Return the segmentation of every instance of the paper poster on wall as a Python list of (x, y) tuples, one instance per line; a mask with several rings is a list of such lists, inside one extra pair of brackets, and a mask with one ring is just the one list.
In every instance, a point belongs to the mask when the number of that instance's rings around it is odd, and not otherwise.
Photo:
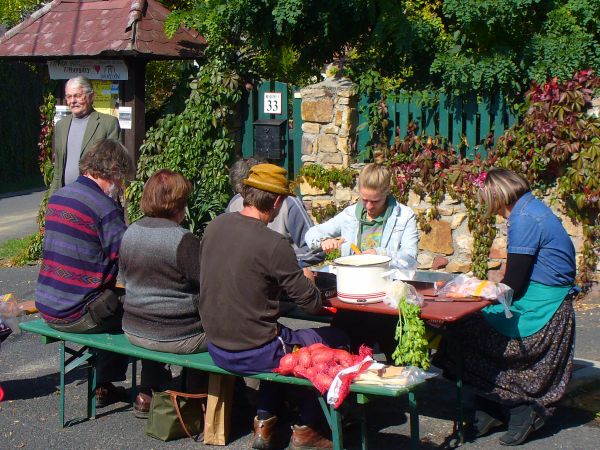
[(119, 124), (122, 130), (123, 129), (131, 129), (132, 127), (132, 107), (126, 107), (122, 106), (118, 108), (118, 112)]
[(99, 112), (111, 115), (118, 118), (119, 98), (119, 87), (118, 83), (104, 80), (91, 80), (93, 85), (95, 94), (94, 105), (94, 109)]

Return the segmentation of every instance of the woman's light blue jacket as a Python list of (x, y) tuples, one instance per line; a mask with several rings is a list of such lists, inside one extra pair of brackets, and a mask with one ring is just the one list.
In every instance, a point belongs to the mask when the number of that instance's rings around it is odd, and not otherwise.
[[(391, 214), (385, 224), (381, 241), (381, 247), (376, 249), (378, 254), (386, 255), (392, 257), (392, 262), (397, 259), (405, 259), (403, 256), (408, 256), (413, 259), (417, 258), (418, 239), (417, 223), (412, 209), (395, 201), (395, 205)], [(323, 239), (338, 237), (343, 237), (345, 241), (340, 248), (343, 257), (351, 254), (350, 244), (357, 244), (357, 237), (359, 229), (359, 222), (356, 216), (356, 209), (357, 203), (349, 206), (330, 220), (312, 227), (307, 231), (305, 238), (308, 246), (314, 249), (320, 246)]]

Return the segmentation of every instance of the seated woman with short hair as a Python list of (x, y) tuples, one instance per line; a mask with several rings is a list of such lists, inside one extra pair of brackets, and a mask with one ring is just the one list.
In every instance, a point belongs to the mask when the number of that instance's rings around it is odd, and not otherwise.
[[(120, 264), (126, 290), (122, 328), (132, 344), (152, 350), (182, 354), (206, 351), (207, 343), (198, 310), (199, 278), (199, 239), (189, 231), (180, 226), (185, 214), (186, 203), (191, 190), (191, 183), (180, 174), (163, 168), (152, 175), (146, 183), (141, 202), (141, 208), (146, 216), (130, 226), (123, 236), (120, 253)], [(136, 399), (134, 411), (139, 418), (147, 415), (152, 389), (159, 389), (171, 380), (171, 374), (164, 364), (143, 360), (142, 365), (140, 393)]]

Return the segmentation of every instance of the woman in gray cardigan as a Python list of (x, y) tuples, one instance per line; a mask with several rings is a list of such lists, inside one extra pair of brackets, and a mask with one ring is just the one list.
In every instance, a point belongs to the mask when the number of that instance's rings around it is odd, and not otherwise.
[[(184, 216), (191, 185), (181, 174), (163, 168), (152, 175), (145, 185), (140, 207), (146, 216), (128, 227), (123, 237), (120, 252), (120, 268), (125, 284), (126, 294), (124, 302), (123, 330), (132, 344), (152, 350), (183, 354), (206, 351), (207, 343), (198, 310), (199, 270), (199, 239), (189, 231), (180, 226)], [(142, 360), (141, 388), (135, 403), (134, 412), (138, 417), (147, 417), (153, 389), (162, 389), (171, 379), (171, 372), (164, 364)]]

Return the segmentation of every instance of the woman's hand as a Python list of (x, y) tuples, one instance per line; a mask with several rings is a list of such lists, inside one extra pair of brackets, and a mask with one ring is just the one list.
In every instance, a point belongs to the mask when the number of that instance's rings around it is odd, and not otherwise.
[(376, 250), (373, 248), (372, 248), (362, 251), (362, 254), (377, 254)]
[(330, 239), (326, 239), (321, 242), (321, 247), (325, 252), (329, 252), (335, 249), (337, 249), (345, 242), (345, 238), (328, 238)]

